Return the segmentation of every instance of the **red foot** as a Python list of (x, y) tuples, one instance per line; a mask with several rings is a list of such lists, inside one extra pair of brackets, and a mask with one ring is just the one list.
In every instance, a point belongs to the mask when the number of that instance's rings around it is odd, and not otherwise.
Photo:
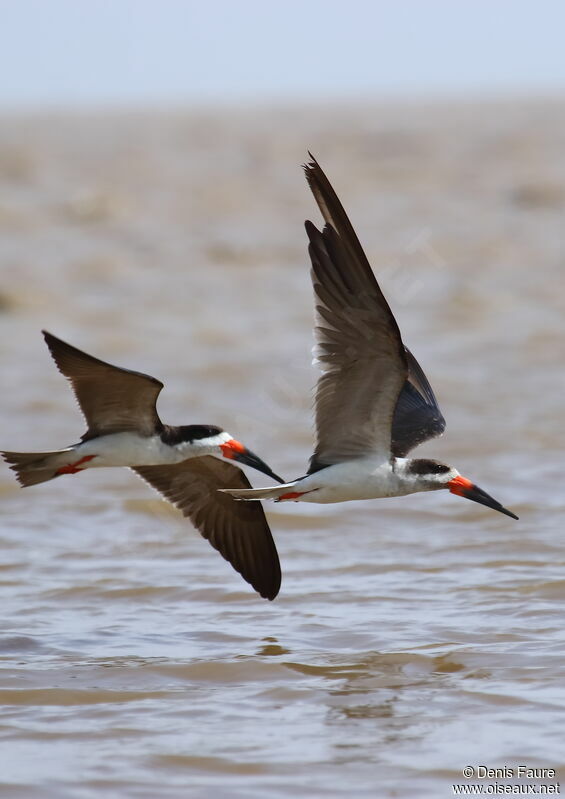
[(281, 495), (277, 498), (277, 501), (292, 500), (296, 499), (309, 492), (290, 492), (285, 494)]
[(78, 467), (82, 464), (91, 460), (97, 456), (93, 455), (88, 455), (90, 456), (85, 456), (76, 462), (77, 463), (67, 465), (60, 468), (56, 471), (56, 475), (69, 474), (74, 474), (83, 470)]

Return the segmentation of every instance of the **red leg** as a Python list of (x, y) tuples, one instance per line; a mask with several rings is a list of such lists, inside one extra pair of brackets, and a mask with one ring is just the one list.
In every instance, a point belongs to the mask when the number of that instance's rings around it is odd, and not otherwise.
[(275, 501), (293, 500), (297, 499), (305, 494), (310, 493), (310, 490), (305, 492), (290, 492), (279, 496)]
[(57, 475), (68, 474), (74, 474), (84, 470), (79, 468), (80, 465), (89, 461), (93, 459), (97, 455), (89, 455), (85, 456), (73, 464), (66, 465), (58, 469), (56, 472)]

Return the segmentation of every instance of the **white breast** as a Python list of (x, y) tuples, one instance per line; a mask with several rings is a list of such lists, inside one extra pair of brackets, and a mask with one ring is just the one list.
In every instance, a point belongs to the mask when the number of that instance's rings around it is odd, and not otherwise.
[(207, 454), (220, 454), (217, 445), (204, 445), (200, 442), (184, 442), (175, 446), (164, 445), (159, 436), (144, 437), (134, 433), (126, 432), (107, 435), (83, 443), (76, 448), (75, 453), (78, 457), (93, 455), (97, 456), (85, 466), (94, 467), (156, 465), (178, 463), (193, 457), (197, 457)]
[(345, 462), (328, 467), (307, 477), (296, 485), (296, 491), (312, 492), (300, 497), (300, 501), (326, 504), (354, 500), (369, 499), (402, 495), (407, 492), (392, 469), (389, 460), (370, 458)]

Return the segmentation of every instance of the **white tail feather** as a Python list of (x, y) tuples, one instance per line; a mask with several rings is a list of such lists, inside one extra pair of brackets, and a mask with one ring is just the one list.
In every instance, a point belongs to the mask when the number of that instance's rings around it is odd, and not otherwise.
[(229, 494), (237, 499), (244, 500), (276, 499), (286, 493), (296, 485), (298, 481), (267, 488), (235, 489), (218, 489), (221, 491)]

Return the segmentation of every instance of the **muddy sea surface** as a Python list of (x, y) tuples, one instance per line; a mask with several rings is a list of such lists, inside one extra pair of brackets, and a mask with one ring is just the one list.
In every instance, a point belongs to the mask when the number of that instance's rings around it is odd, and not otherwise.
[[(463, 777), (465, 766), (513, 769), (516, 785), (518, 766), (555, 768), (555, 777), (528, 779), (532, 785), (565, 783), (565, 403), (565, 101), (514, 101), (485, 103), (381, 104), (147, 112), (3, 116), (0, 127), (0, 446), (8, 450), (48, 450), (74, 443), (84, 428), (69, 387), (52, 362), (39, 331), (44, 328), (104, 360), (155, 375), (165, 383), (158, 410), (166, 422), (221, 424), (289, 480), (304, 473), (312, 447), (311, 291), (303, 221), (321, 219), (299, 167), (312, 149), (343, 200), (409, 345), (433, 384), (448, 424), (446, 435), (418, 452), (449, 462), (519, 515), (519, 522), (445, 492), (332, 506), (266, 505), (284, 571), (280, 596), (272, 603), (259, 598), (195, 530), (130, 471), (100, 469), (22, 490), (5, 464), (0, 465), (0, 794), (7, 799), (95, 799), (100, 796), (133, 798), (450, 797), (456, 784), (511, 784), (512, 778)], [(261, 474), (248, 473), (254, 485), (266, 484)]]

